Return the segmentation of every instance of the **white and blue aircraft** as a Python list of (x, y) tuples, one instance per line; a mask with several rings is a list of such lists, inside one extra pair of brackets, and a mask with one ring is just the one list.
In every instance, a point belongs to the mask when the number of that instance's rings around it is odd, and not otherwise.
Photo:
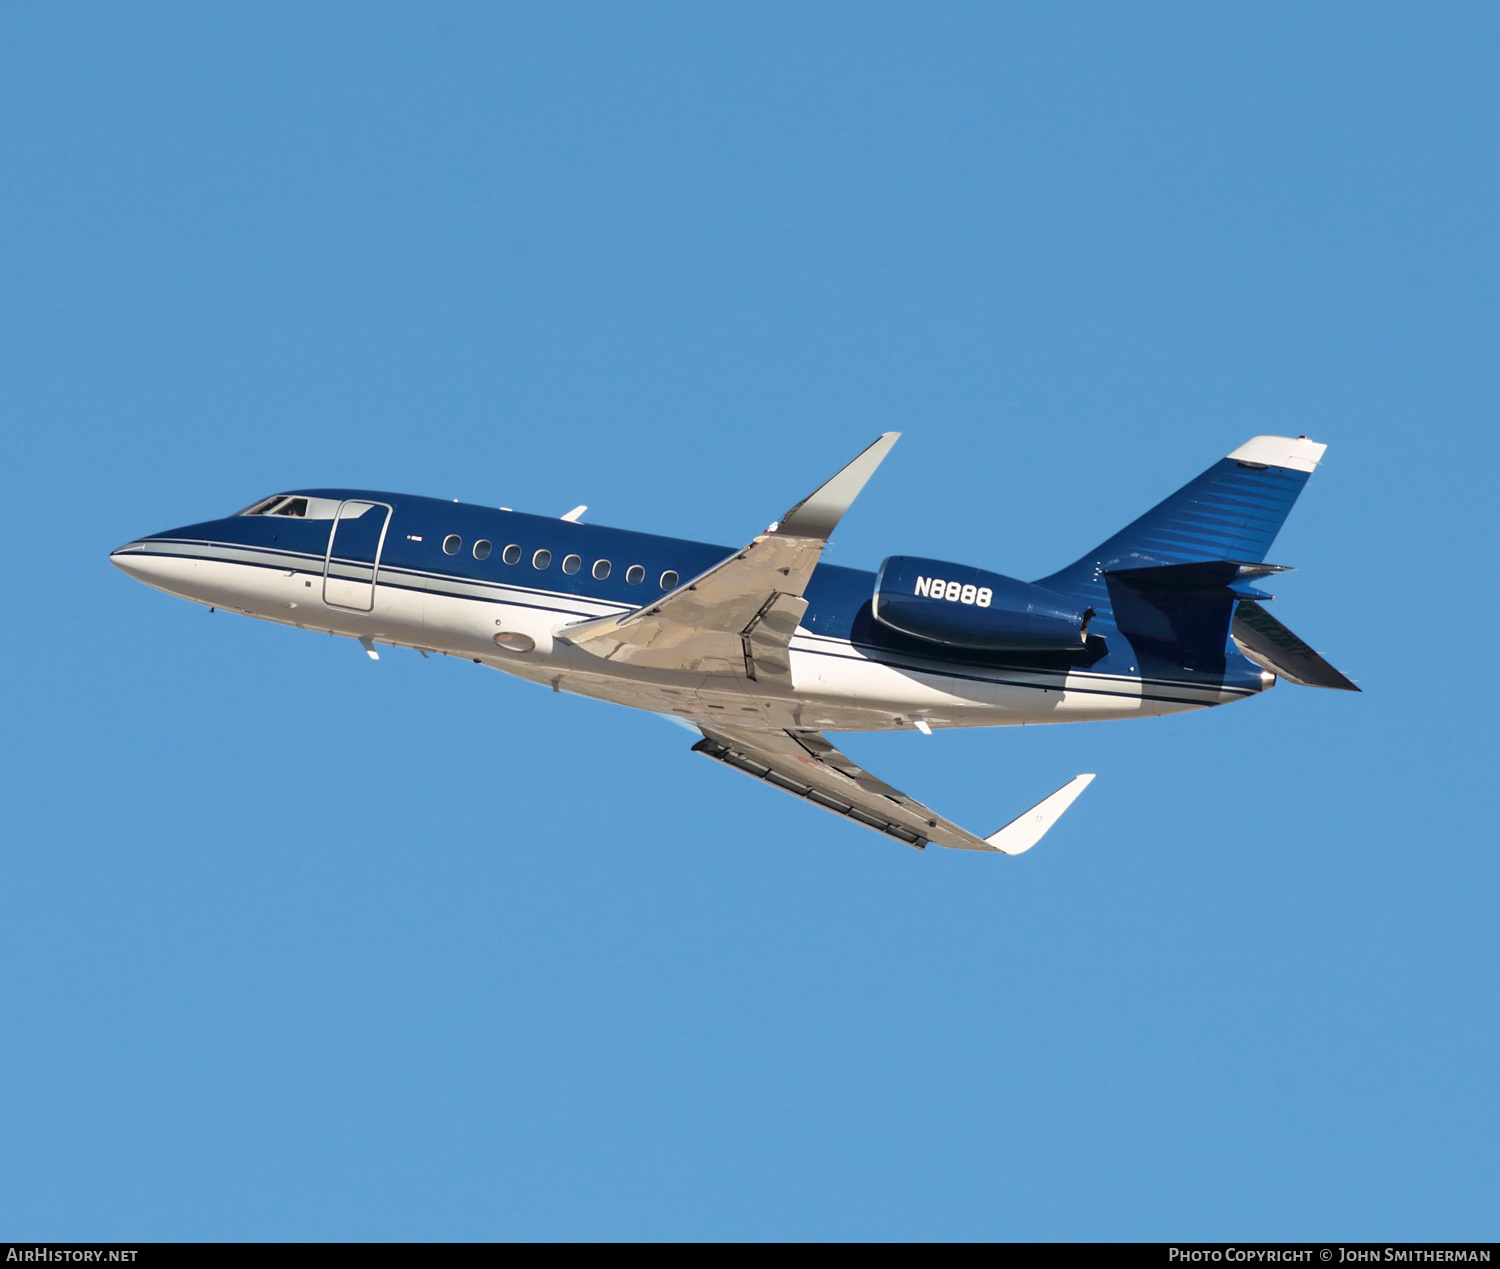
[(741, 550), (582, 523), (583, 506), (557, 518), (377, 491), (309, 488), (261, 499), (240, 513), (131, 541), (110, 555), (119, 569), (153, 587), (213, 608), (354, 639), (376, 660), (378, 643), (465, 658), (540, 684), (674, 717), (702, 735), (693, 750), (921, 850), (927, 845), (1015, 854), (1034, 846), (1093, 777), (1082, 774), (988, 838), (972, 834), (861, 769), (827, 739), (827, 731), (917, 730), (1151, 717), (1224, 704), (1257, 695), (1282, 678), (1301, 685), (1359, 690), (1266, 611), (1256, 581), (1284, 569), (1263, 560), (1325, 446), (1301, 437), (1256, 436), (1081, 559), (1031, 584), (972, 566), (906, 556), (891, 556), (873, 573), (819, 562), (831, 532), (899, 437), (888, 432)]

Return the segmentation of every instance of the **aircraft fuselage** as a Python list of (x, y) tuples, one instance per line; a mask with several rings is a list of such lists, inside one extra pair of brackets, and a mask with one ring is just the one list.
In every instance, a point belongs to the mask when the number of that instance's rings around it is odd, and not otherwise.
[(1218, 705), (1258, 694), (1275, 678), (1232, 650), (1210, 671), (1143, 661), (1106, 619), (1090, 627), (1086, 649), (1063, 653), (985, 653), (930, 644), (884, 627), (870, 615), (875, 573), (820, 563), (805, 590), (808, 606), (791, 644), (791, 686), (615, 663), (554, 638), (563, 626), (639, 609), (736, 553), (733, 548), (454, 502), (373, 491), (318, 488), (280, 496), (305, 500), (302, 514), (241, 514), (143, 537), (112, 553), (112, 563), (148, 585), (206, 606), (359, 641), (463, 658), (540, 684), (700, 723), (855, 731), (1032, 724), (1153, 716)]

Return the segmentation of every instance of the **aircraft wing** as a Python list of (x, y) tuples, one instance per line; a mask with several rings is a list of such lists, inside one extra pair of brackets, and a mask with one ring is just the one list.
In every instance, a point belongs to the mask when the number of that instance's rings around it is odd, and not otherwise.
[(1020, 854), (1038, 842), (1094, 777), (1090, 774), (1079, 776), (988, 838), (980, 838), (941, 816), (860, 768), (819, 732), (702, 728), (704, 738), (693, 750), (921, 850), (930, 842), (956, 849)]
[(622, 615), (592, 620), (563, 628), (554, 637), (607, 660), (652, 668), (738, 677), (790, 686), (789, 643), (808, 604), (802, 594), (833, 529), (900, 435), (886, 432), (832, 478), (739, 552), (651, 604)]

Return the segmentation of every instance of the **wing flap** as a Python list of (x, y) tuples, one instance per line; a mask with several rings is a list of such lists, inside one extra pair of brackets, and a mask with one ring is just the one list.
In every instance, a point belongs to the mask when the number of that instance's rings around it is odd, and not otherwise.
[(859, 767), (820, 733), (740, 729), (719, 731), (703, 728), (704, 738), (692, 750), (920, 850), (930, 841), (948, 848), (1018, 854), (1036, 844), (1094, 776), (1080, 776), (987, 839), (976, 836)]
[[(818, 733), (748, 732), (744, 735), (704, 730), (704, 739), (692, 747), (696, 751), (821, 807), (854, 820), (917, 849), (923, 849), (941, 825), (932, 812), (862, 770)], [(962, 838), (973, 838), (969, 849), (985, 849), (983, 842), (951, 825)]]

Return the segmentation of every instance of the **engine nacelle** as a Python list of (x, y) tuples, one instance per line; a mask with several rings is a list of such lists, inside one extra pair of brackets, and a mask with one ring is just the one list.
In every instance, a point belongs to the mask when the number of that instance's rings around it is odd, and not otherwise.
[(1009, 577), (951, 563), (913, 557), (889, 557), (881, 566), (875, 589), (873, 613), (882, 624), (912, 636), (954, 646), (995, 651), (1057, 651), (1082, 648), (1087, 617), (1092, 615), (1066, 596)]

